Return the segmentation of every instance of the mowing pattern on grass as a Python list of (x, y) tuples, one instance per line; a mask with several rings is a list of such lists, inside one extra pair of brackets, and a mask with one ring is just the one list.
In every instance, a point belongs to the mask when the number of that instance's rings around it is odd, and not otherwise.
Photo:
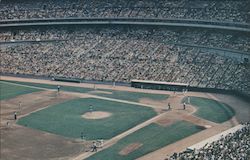
[[(157, 114), (153, 109), (146, 107), (104, 100), (92, 98), (88, 98), (84, 99), (77, 99), (68, 101), (45, 109), (31, 114), (19, 120), (18, 123), (19, 124), (29, 127), (68, 137), (76, 138), (80, 138), (81, 133), (82, 131), (88, 140), (99, 139), (99, 138), (108, 139), (129, 129), (138, 124), (143, 122), (148, 119), (149, 119)], [(100, 119), (93, 120), (85, 119), (81, 117), (84, 113), (89, 112), (90, 105), (92, 105), (93, 111), (101, 111), (113, 113), (111, 117)]]
[(93, 93), (96, 95), (100, 95), (99, 96), (111, 98), (125, 100), (136, 102), (140, 102), (138, 101), (142, 98), (148, 98), (154, 100), (158, 100), (158, 101), (167, 99), (170, 96), (166, 94), (158, 94), (146, 93), (136, 92), (120, 91), (112, 91), (112, 94), (97, 93)]
[[(97, 89), (96, 91), (105, 91), (112, 92), (112, 94), (98, 93), (94, 93), (90, 91), (95, 91), (95, 90), (91, 88), (76, 87), (70, 86), (61, 86), (61, 90), (66, 91), (84, 93), (86, 93), (91, 92), (88, 94), (92, 94), (104, 97), (117, 99), (130, 101), (137, 102), (142, 98), (148, 98), (154, 100), (164, 100), (168, 98), (170, 96), (166, 94), (161, 94), (145, 93), (137, 92), (119, 91), (114, 91), (107, 89)], [(8, 82), (25, 85), (50, 89), (57, 89), (57, 86), (55, 85), (46, 84), (34, 83), (26, 82), (10, 81), (6, 81)]]
[[(219, 102), (215, 100), (210, 99), (201, 97), (190, 97), (190, 103), (196, 107), (197, 107), (197, 111), (193, 114), (197, 115), (197, 116), (210, 121), (218, 123), (222, 123), (230, 119), (235, 115), (235, 111), (228, 105), (224, 103)], [(187, 102), (187, 98), (186, 96), (183, 100), (183, 101)]]
[(19, 86), (12, 84), (5, 83), (0, 81), (0, 100), (4, 100), (8, 99), (13, 98), (19, 95), (26, 94), (34, 92), (40, 91), (42, 90), (36, 89), (35, 89), (27, 87)]
[[(124, 138), (109, 148), (95, 154), (87, 159), (88, 160), (133, 160), (142, 156), (146, 154), (161, 148), (167, 145), (175, 142), (186, 137), (203, 130), (204, 129), (198, 126), (197, 126), (185, 121), (180, 121), (166, 127), (163, 127), (159, 125), (154, 123), (139, 130)], [(127, 146), (134, 143), (140, 143), (143, 145), (142, 146), (127, 155), (120, 155), (119, 152)]]

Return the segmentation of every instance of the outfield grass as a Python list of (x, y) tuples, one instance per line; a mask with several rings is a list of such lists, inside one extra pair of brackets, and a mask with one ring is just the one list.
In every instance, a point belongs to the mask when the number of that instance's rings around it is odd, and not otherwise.
[[(104, 139), (108, 139), (131, 128), (136, 125), (141, 123), (151, 118), (157, 114), (153, 109), (146, 107), (104, 100), (92, 98), (87, 98), (85, 99), (78, 99), (72, 100), (59, 104), (50, 107), (45, 109), (31, 114), (19, 120), (18, 124), (37, 129), (60, 135), (68, 137), (76, 138), (80, 138), (80, 133), (83, 132), (88, 140), (101, 138)], [(92, 105), (94, 111), (102, 111), (111, 112), (113, 115), (110, 117), (103, 119), (95, 120), (83, 119), (81, 115), (89, 111), (89, 106)]]
[[(24, 85), (30, 86), (43, 88), (48, 89), (53, 89), (57, 90), (57, 85), (46, 84), (38, 83), (25, 82), (13, 81), (5, 81), (8, 82)], [(93, 91), (93, 89), (89, 88), (78, 87), (68, 86), (61, 85), (61, 88), (60, 89), (64, 91), (77, 92), (82, 93), (86, 93), (90, 91)]]
[[(198, 110), (194, 113), (197, 116), (202, 118), (213, 122), (220, 123), (224, 122), (230, 119), (235, 115), (235, 111), (228, 105), (227, 104), (210, 99), (201, 97), (190, 97), (190, 103), (196, 107), (197, 107)], [(187, 104), (187, 97), (186, 97), (182, 100), (185, 101)]]
[(0, 81), (0, 100), (4, 100), (16, 97), (17, 96), (24, 94), (26, 94), (34, 92), (40, 91), (42, 90), (30, 88), (29, 87), (19, 86), (12, 84), (5, 83)]
[[(141, 98), (148, 98), (154, 100), (164, 100), (168, 98), (170, 96), (166, 94), (161, 94), (145, 93), (137, 92), (119, 91), (115, 91), (108, 89), (99, 89), (95, 90), (91, 88), (78, 87), (68, 86), (61, 86), (61, 90), (66, 91), (82, 93), (87, 93), (96, 95), (104, 97), (117, 99), (131, 101), (135, 102), (139, 102)], [(25, 82), (11, 81), (6, 81), (8, 82), (25, 85), (31, 86), (44, 88), (49, 89), (57, 89), (57, 85), (44, 84), (36, 83)], [(91, 92), (92, 91), (103, 91), (112, 92), (112, 94), (99, 93)]]
[[(117, 142), (117, 143), (109, 148), (95, 154), (87, 159), (88, 160), (133, 160), (142, 156), (146, 154), (161, 148), (184, 138), (198, 132), (202, 130), (202, 128), (185, 121), (180, 121), (166, 127), (164, 127), (154, 123), (141, 129)], [(127, 155), (120, 155), (119, 152), (125, 147), (133, 143), (139, 143), (143, 144), (141, 147)]]
[(158, 94), (146, 93), (136, 92), (120, 91), (112, 91), (112, 94), (98, 93), (94, 93), (94, 94), (99, 96), (111, 98), (130, 101), (137, 102), (139, 102), (141, 98), (146, 98), (154, 100), (164, 100), (168, 98), (170, 96), (166, 94)]

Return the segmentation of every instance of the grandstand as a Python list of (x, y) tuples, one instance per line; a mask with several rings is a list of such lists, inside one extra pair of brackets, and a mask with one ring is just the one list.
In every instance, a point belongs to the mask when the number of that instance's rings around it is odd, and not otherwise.
[[(246, 160), (250, 157), (248, 145), (249, 134), (250, 132), (249, 123), (245, 123), (247, 124), (237, 126), (231, 129), (224, 132), (223, 135), (216, 135), (215, 137), (211, 137), (211, 139), (207, 140), (207, 142), (203, 144), (198, 144), (198, 146), (191, 146), (193, 147), (197, 147), (188, 151), (188, 150), (182, 153), (176, 153), (173, 155), (165, 159), (166, 160), (181, 160), (202, 159), (241, 159)], [(214, 139), (212, 138), (216, 139), (218, 140), (212, 140)]]
[[(1, 76), (26, 77), (57, 80), (53, 82), (54, 86), (58, 79), (62, 82), (78, 82), (73, 85), (82, 85), (82, 82), (91, 82), (101, 84), (109, 83), (114, 85), (121, 83), (133, 87), (143, 89), (151, 89), (173, 91), (189, 90), (189, 91), (232, 95), (243, 99), (249, 102), (250, 94), (250, 0), (244, 0), (148, 0), (139, 1), (127, 0), (104, 0), (100, 1), (82, 0), (35, 0), (25, 0), (0, 0), (0, 36)], [(178, 159), (192, 157), (182, 153), (170, 156), (170, 159)], [(249, 137), (249, 123), (246, 129)], [(109, 92), (104, 88), (100, 93)], [(196, 152), (192, 152), (192, 156), (197, 156)], [(226, 126), (234, 125), (235, 121)]]
[(83, 17), (114, 17), (143, 18), (176, 19), (180, 19), (208, 21), (230, 22), (245, 23), (249, 23), (249, 8), (250, 2), (247, 0), (240, 0), (234, 1), (230, 0), (226, 1), (205, 1), (196, 0), (192, 1), (184, 0), (178, 1), (166, 0), (152, 1), (148, 0), (144, 1), (133, 1), (111, 0), (100, 1), (78, 0), (65, 0), (61, 1), (53, 0), (37, 1), (35, 4), (33, 0), (28, 0), (24, 3), (20, 0), (15, 0), (10, 2), (6, 0), (2, 0), (0, 5), (1, 11), (1, 20), (25, 19), (46, 18), (60, 18)]
[(192, 86), (204, 88), (213, 88), (231, 90), (237, 90), (246, 93), (249, 91), (249, 69), (248, 64), (244, 62), (250, 58), (249, 49), (249, 33), (221, 31), (198, 29), (194, 31), (192, 29), (157, 27), (158, 28), (146, 27), (109, 26), (105, 27), (64, 27), (59, 27), (20, 28), (12, 30), (4, 29), (1, 33), (1, 52), (3, 60), (2, 64), (2, 72), (7, 73), (36, 75), (50, 77), (60, 77), (77, 78), (87, 80), (129, 82), (134, 79), (186, 83)]

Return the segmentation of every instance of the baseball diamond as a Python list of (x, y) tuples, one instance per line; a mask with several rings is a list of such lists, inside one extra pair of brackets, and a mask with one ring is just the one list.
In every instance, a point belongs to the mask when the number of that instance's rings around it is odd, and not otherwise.
[(78, 0), (0, 0), (0, 159), (7, 160), (166, 160), (217, 160), (221, 159), (246, 160), (250, 159), (249, 146), (250, 126), (250, 0), (244, 0), (145, 0), (141, 1), (125, 0), (106, 0), (100, 1)]

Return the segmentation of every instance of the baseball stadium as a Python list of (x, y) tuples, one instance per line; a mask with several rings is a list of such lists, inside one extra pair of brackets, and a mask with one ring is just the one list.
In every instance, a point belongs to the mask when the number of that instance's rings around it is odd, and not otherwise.
[(140, 1), (126, 0), (0, 0), (0, 160), (168, 160), (250, 160), (250, 16), (250, 0), (146, 0)]

